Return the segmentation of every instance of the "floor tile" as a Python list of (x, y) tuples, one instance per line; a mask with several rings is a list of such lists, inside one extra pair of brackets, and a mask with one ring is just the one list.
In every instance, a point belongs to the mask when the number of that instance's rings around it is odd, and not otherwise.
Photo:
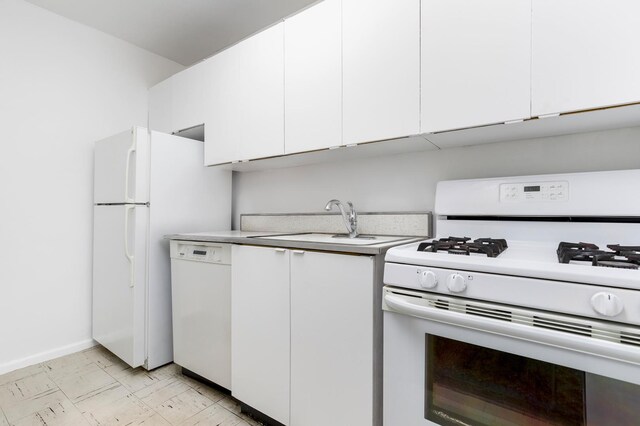
[(155, 414), (152, 410), (134, 396), (130, 395), (112, 402), (99, 408), (85, 412), (84, 416), (91, 424), (98, 425), (119, 425), (142, 424), (142, 421), (149, 418)]
[(73, 403), (92, 397), (113, 386), (116, 382), (116, 380), (95, 364), (92, 363), (85, 366), (79, 370), (73, 373), (56, 379), (55, 381), (58, 386), (67, 396)]
[(159, 415), (160, 414), (155, 413), (151, 416), (146, 418), (136, 420), (136, 421), (127, 424), (127, 426), (134, 426), (138, 425), (147, 426), (171, 426), (171, 424)]
[(14, 426), (40, 426), (44, 425), (49, 426), (88, 425), (89, 423), (84, 418), (78, 409), (68, 400), (63, 400), (20, 419), (14, 422)]
[(149, 375), (155, 378), (162, 379), (178, 376), (182, 376), (181, 367), (173, 363), (171, 363), (153, 370), (149, 372)]
[(59, 387), (44, 373), (39, 373), (34, 375), (28, 376), (11, 383), (6, 384), (0, 387), (0, 407), (3, 408), (13, 405), (21, 401), (56, 390)]
[(224, 408), (218, 404), (214, 404), (197, 414), (191, 417), (179, 425), (182, 426), (227, 426), (235, 426), (244, 421), (239, 417)]
[(227, 395), (215, 389), (201, 383), (200, 386), (193, 387), (197, 392), (206, 397), (214, 402), (218, 402), (227, 396)]
[(222, 400), (218, 401), (218, 404), (238, 416), (247, 423), (252, 426), (258, 426), (262, 424), (245, 414), (241, 412), (241, 407), (239, 401), (232, 397), (227, 395)]
[[(115, 376), (116, 379), (123, 385), (132, 392), (137, 392), (162, 380), (158, 377), (155, 377), (142, 368), (136, 368), (127, 370)], [(108, 373), (108, 368), (104, 370)]]
[(214, 404), (211, 400), (192, 389), (186, 391), (166, 401), (155, 409), (164, 419), (168, 420), (171, 424), (176, 425), (188, 419), (208, 407)]
[(0, 376), (0, 386), (10, 383), (14, 382), (23, 378), (43, 372), (42, 368), (40, 364), (34, 365), (10, 372)]
[(166, 401), (190, 389), (190, 388), (185, 382), (174, 376), (173, 377), (163, 380), (157, 382), (135, 393), (138, 398), (153, 409), (155, 409), (160, 405)]
[(102, 407), (106, 406), (131, 394), (132, 393), (118, 382), (115, 382), (108, 387), (93, 395), (85, 399), (79, 401), (75, 404), (83, 414), (88, 412), (97, 410)]
[(92, 360), (88, 358), (84, 352), (78, 352), (72, 354), (42, 363), (42, 367), (47, 374), (55, 381), (57, 379), (76, 372), (83, 368), (87, 365), (92, 363)]
[(101, 368), (106, 368), (122, 362), (118, 357), (103, 347), (101, 346), (97, 346), (83, 351), (85, 356), (90, 360)]
[(2, 407), (7, 420), (11, 423), (35, 413), (41, 410), (46, 409), (68, 399), (60, 390), (51, 390), (17, 402), (11, 405)]
[(113, 360), (113, 364), (105, 367), (103, 367), (106, 372), (115, 378), (128, 374), (132, 371), (135, 371), (129, 365), (122, 361), (118, 359)]
[(218, 404), (235, 414), (239, 414), (241, 413), (241, 409), (240, 404), (236, 399), (230, 396), (225, 396), (224, 398), (219, 401), (218, 400)]
[(213, 402), (217, 402), (228, 395), (227, 393), (224, 393), (201, 382), (195, 380), (191, 378), (180, 373), (177, 377), (184, 382), (189, 386), (208, 398), (212, 400)]

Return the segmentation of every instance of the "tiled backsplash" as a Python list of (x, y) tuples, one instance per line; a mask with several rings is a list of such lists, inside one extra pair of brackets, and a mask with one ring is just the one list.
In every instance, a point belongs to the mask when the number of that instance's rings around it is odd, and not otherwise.
[[(292, 213), (290, 214), (245, 214), (241, 215), (240, 223), (242, 231), (263, 231), (292, 233), (297, 232), (346, 233), (346, 229), (340, 213), (322, 213), (300, 214)], [(378, 213), (360, 212), (358, 216), (358, 233), (363, 234), (409, 236), (422, 236), (427, 237), (431, 236), (432, 226), (432, 216), (430, 212), (386, 212)]]

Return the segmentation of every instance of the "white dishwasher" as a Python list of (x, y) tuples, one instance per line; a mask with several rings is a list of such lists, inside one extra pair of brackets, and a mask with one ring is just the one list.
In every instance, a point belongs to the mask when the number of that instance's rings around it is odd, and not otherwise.
[(200, 376), (226, 389), (231, 390), (231, 245), (223, 244), (172, 240), (170, 244), (173, 330), (174, 362), (190, 372)]

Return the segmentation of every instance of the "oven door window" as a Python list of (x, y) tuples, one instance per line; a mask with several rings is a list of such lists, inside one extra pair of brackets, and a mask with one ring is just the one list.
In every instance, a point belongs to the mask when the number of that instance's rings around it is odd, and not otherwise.
[(488, 426), (517, 425), (638, 425), (637, 407), (640, 402), (640, 386), (529, 358), (499, 351), (433, 335), (426, 335), (425, 419), (441, 425), (484, 425)]

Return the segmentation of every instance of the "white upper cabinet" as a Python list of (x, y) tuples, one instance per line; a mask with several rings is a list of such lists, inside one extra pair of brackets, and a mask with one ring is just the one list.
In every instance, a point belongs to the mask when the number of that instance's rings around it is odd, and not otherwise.
[(207, 79), (210, 78), (209, 65), (206, 60), (174, 75), (150, 89), (149, 112), (149, 125), (151, 129), (165, 133), (171, 133), (204, 123), (206, 105), (206, 93), (204, 89), (207, 85)]
[(533, 50), (532, 73), (532, 115), (535, 116), (631, 103), (640, 101), (640, 50), (637, 45), (640, 35), (640, 3), (636, 0), (533, 0), (532, 43)]
[(421, 65), (421, 132), (429, 133), (530, 118), (531, 14), (531, 0), (422, 0)]
[(395, 138), (419, 133), (420, 107), (420, 0), (343, 0), (343, 143), (348, 144)]
[(235, 161), (282, 155), (284, 150), (284, 25), (281, 23), (251, 37), (211, 58), (211, 83), (208, 92), (208, 106), (205, 121), (205, 164), (209, 165)]
[(342, 70), (341, 47), (341, 0), (326, 0), (286, 20), (284, 24), (285, 39), (285, 152), (290, 153), (307, 151), (341, 145), (342, 139)]

